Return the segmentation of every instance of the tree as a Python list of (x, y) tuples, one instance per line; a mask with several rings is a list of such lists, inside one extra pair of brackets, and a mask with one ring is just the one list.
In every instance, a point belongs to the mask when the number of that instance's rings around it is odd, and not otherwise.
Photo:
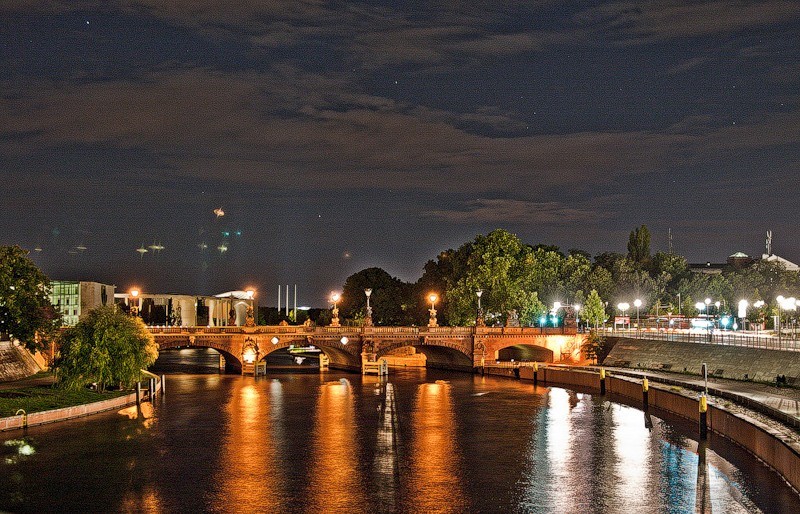
[(604, 359), (606, 354), (605, 343), (605, 338), (593, 329), (585, 339), (581, 346), (581, 349), (587, 358), (596, 362), (599, 359)]
[(117, 384), (122, 387), (131, 385), (139, 379), (141, 370), (153, 364), (158, 356), (158, 349), (153, 337), (140, 318), (128, 316), (114, 307), (103, 306), (90, 311), (86, 317), (64, 333), (61, 339), (59, 356), (55, 364), (59, 378), (59, 385), (69, 389), (84, 387), (88, 383), (96, 382), (100, 390), (104, 390), (108, 385)]
[(1, 246), (0, 251), (0, 335), (5, 334), (12, 340), (17, 339), (30, 351), (44, 350), (46, 343), (55, 337), (61, 324), (61, 315), (52, 305), (50, 299), (50, 280), (27, 256), (28, 252), (17, 246)]
[(366, 314), (366, 300), (365, 289), (371, 289), (370, 306), (372, 310), (373, 322), (377, 325), (402, 325), (405, 321), (404, 307), (408, 302), (408, 292), (410, 287), (381, 268), (371, 267), (360, 271), (348, 277), (343, 287), (340, 307), (343, 318), (358, 319), (363, 319)]
[(583, 308), (583, 318), (588, 324), (596, 329), (600, 324), (604, 323), (606, 318), (605, 307), (603, 302), (596, 290), (592, 289), (588, 296), (584, 307)]
[(628, 258), (638, 265), (642, 268), (646, 268), (649, 264), (651, 259), (650, 254), (650, 234), (645, 224), (631, 231), (627, 247), (628, 253)]
[(530, 251), (514, 234), (498, 229), (485, 236), (479, 235), (471, 245), (471, 250), (463, 273), (458, 273), (457, 282), (447, 291), (448, 301), (447, 311), (450, 323), (465, 324), (475, 319), (476, 299), (476, 291), (483, 290), (482, 305), (487, 313), (487, 317), (493, 315), (503, 321), (512, 309), (519, 311), (530, 297), (523, 286), (522, 276), (523, 256)]

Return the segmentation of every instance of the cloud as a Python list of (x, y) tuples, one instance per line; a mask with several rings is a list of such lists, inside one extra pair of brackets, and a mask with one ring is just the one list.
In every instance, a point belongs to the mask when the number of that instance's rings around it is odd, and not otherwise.
[(612, 32), (618, 34), (622, 42), (633, 43), (642, 43), (675, 38), (705, 36), (734, 33), (757, 27), (785, 23), (800, 16), (800, 3), (787, 0), (776, 0), (732, 2), (726, 0), (704, 1), (653, 0), (644, 2), (614, 2), (602, 4), (579, 13), (575, 18), (576, 22), (583, 26)]
[(455, 223), (524, 223), (556, 225), (580, 222), (596, 222), (603, 218), (604, 214), (597, 211), (568, 206), (558, 202), (539, 202), (505, 199), (478, 199), (473, 201), (465, 202), (463, 210), (448, 210), (438, 209), (426, 211), (422, 214), (428, 217), (436, 218)]

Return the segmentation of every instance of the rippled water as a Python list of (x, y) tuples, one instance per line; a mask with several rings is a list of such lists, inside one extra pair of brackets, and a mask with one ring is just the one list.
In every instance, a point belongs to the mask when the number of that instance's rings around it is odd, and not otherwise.
[(669, 423), (631, 407), (560, 388), (546, 388), (511, 380), (423, 370), (399, 370), (385, 380), (351, 374), (283, 375), (261, 378), (219, 375), (169, 375), (164, 399), (138, 413), (135, 408), (64, 423), (0, 435), (0, 510), (37, 512), (57, 510), (88, 511), (389, 512), (749, 512), (800, 512), (800, 500), (778, 477), (745, 452), (718, 437), (700, 446), (693, 438), (693, 427), (671, 419)]

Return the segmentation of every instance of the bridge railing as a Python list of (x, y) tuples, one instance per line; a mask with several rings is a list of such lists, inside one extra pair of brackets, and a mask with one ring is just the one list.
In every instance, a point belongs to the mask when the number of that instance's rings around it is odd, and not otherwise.
[(789, 351), (800, 351), (800, 341), (797, 337), (798, 334), (786, 334), (779, 338), (773, 335), (759, 334), (744, 334), (728, 331), (694, 331), (678, 329), (674, 330), (652, 331), (631, 329), (633, 330), (618, 330), (607, 334), (639, 339), (709, 344)]

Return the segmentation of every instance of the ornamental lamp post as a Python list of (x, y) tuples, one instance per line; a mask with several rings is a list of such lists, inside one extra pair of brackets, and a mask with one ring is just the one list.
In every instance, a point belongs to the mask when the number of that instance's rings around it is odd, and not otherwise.
[(368, 327), (373, 325), (372, 316), (372, 310), (370, 304), (370, 297), (372, 293), (372, 289), (367, 287), (364, 291), (366, 298), (366, 313), (364, 322), (364, 326)]
[(434, 293), (429, 294), (428, 299), (431, 303), (431, 307), (429, 310), (430, 317), (429, 320), (428, 327), (436, 327), (438, 326), (437, 322), (435, 304), (439, 297)]
[(338, 302), (341, 298), (341, 294), (332, 291), (330, 298), (333, 305), (332, 314), (331, 327), (338, 327), (340, 326), (338, 314), (338, 305), (337, 307)]
[(476, 326), (484, 326), (485, 324), (483, 311), (481, 305), (481, 298), (483, 293), (483, 289), (478, 289), (476, 292), (478, 306), (477, 311), (476, 322)]
[(130, 315), (133, 317), (137, 317), (139, 314), (139, 301), (138, 297), (140, 292), (137, 288), (130, 289), (130, 296), (133, 298), (131, 302), (130, 311)]

